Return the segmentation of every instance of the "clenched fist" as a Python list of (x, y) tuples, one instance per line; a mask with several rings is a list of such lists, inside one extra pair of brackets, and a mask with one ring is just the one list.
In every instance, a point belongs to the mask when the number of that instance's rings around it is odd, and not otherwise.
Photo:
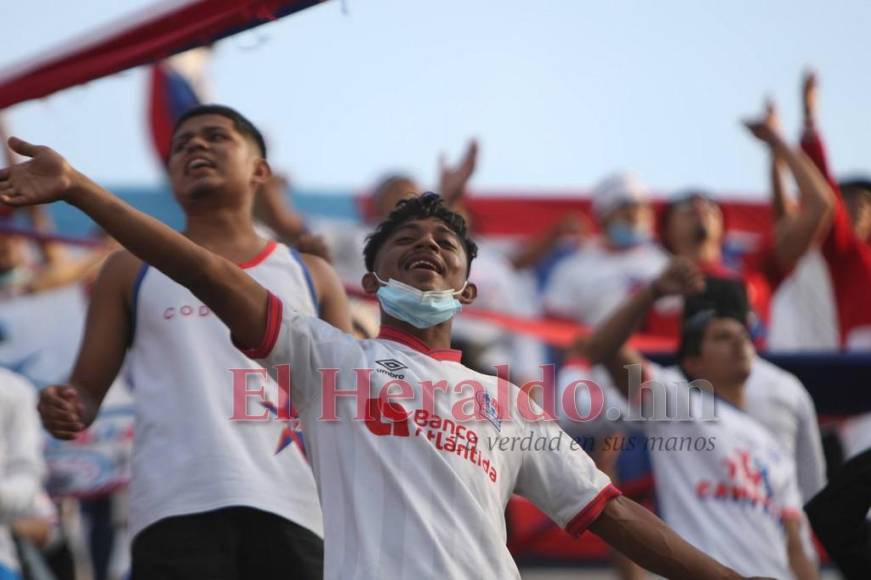
[(652, 283), (651, 287), (654, 293), (658, 297), (672, 295), (690, 295), (702, 292), (705, 286), (704, 275), (694, 263), (686, 258), (679, 257), (672, 260), (664, 271)]
[(77, 390), (73, 387), (65, 385), (57, 385), (45, 388), (40, 392), (39, 401), (37, 407), (44, 427), (55, 437), (59, 439), (70, 440), (76, 438), (80, 432), (86, 428), (84, 416), (85, 412), (84, 405)]

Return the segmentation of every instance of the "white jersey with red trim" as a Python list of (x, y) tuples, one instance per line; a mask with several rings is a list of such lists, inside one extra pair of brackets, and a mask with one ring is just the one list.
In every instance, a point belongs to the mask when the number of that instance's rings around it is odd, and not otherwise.
[[(591, 242), (556, 265), (548, 281), (544, 296), (544, 304), (547, 311), (555, 315), (574, 320), (584, 324), (594, 325), (601, 322), (633, 292), (659, 275), (668, 263), (668, 257), (660, 248), (652, 244), (643, 244), (625, 249), (610, 249), (600, 242)], [(664, 299), (657, 302), (652, 312), (665, 316), (678, 316), (681, 308), (679, 301)]]
[[(664, 398), (669, 417), (680, 417), (688, 410), (691, 420), (648, 420), (637, 423), (647, 432), (660, 515), (678, 534), (704, 552), (744, 575), (791, 578), (783, 519), (801, 517), (801, 501), (796, 481), (793, 460), (766, 429), (746, 413), (707, 391), (691, 390), (683, 373), (675, 367), (664, 368), (649, 364), (647, 380), (654, 394)], [(645, 395), (645, 408), (649, 414), (649, 395)]]
[[(208, 511), (231, 506), (246, 506), (274, 513), (322, 535), (322, 522), (314, 477), (297, 440), (277, 452), (290, 424), (276, 420), (275, 413), (253, 402), (240, 410), (234, 399), (233, 369), (260, 369), (260, 365), (246, 357), (233, 346), (227, 326), (190, 292), (154, 268), (143, 267), (135, 290), (133, 340), (128, 356), (128, 375), (136, 405), (133, 468), (130, 497), (130, 528), (132, 537), (151, 524), (168, 517)], [(296, 252), (272, 241), (260, 255), (242, 266), (250, 276), (298, 309), (312, 315), (317, 312), (316, 297), (307, 270)], [(262, 421), (233, 421), (238, 414), (267, 417)], [(277, 403), (276, 388), (269, 394), (271, 403)]]
[[(533, 421), (518, 414), (520, 406), (532, 413), (541, 412), (535, 403), (524, 406), (514, 386), (468, 369), (459, 362), (460, 351), (434, 351), (415, 338), (387, 327), (378, 339), (358, 341), (315, 318), (301, 314), (270, 295), (269, 320), (262, 346), (245, 352), (259, 359), (281, 383), (282, 365), (289, 365), (292, 382), (292, 401), (300, 415), (323, 506), (325, 530), (325, 577), (329, 579), (435, 578), (519, 578), (518, 570), (506, 546), (505, 507), (513, 492), (524, 495), (569, 532), (580, 533), (599, 516), (608, 501), (619, 493), (588, 457), (553, 421)], [(388, 384), (394, 396), (388, 401), (379, 397)]]

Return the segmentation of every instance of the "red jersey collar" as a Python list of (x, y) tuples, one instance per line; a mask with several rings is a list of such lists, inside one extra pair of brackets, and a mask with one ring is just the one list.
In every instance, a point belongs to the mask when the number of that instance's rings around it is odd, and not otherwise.
[(382, 325), (378, 337), (380, 339), (391, 340), (405, 345), (434, 359), (445, 361), (460, 362), (462, 355), (462, 351), (453, 349), (432, 349), (418, 338), (408, 333), (398, 329), (384, 325)]

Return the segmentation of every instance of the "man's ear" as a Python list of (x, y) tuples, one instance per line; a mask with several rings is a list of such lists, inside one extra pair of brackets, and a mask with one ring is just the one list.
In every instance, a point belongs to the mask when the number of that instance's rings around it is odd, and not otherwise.
[(254, 173), (252, 177), (253, 182), (258, 186), (261, 186), (267, 182), (272, 176), (272, 171), (268, 162), (262, 158), (257, 158), (255, 161)]
[(363, 275), (361, 280), (361, 284), (363, 289), (366, 293), (371, 295), (375, 295), (378, 289), (381, 285), (380, 283), (372, 272), (368, 272)]
[(476, 299), (477, 295), (477, 288), (475, 284), (469, 281), (468, 280), (463, 290), (458, 297), (459, 302), (464, 305), (468, 305), (472, 303)]

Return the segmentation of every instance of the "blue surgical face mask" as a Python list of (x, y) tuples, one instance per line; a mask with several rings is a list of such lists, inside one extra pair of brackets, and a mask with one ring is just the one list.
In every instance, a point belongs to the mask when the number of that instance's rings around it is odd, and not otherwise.
[(419, 329), (429, 328), (450, 319), (462, 309), (462, 305), (455, 297), (465, 289), (467, 283), (459, 290), (437, 290), (423, 291), (394, 279), (385, 282), (373, 273), (382, 286), (378, 290), (376, 295), (384, 311), (393, 317), (404, 321)]
[(649, 242), (651, 237), (645, 232), (634, 228), (620, 220), (616, 220), (609, 223), (606, 228), (607, 235), (613, 246), (620, 248), (627, 248)]

